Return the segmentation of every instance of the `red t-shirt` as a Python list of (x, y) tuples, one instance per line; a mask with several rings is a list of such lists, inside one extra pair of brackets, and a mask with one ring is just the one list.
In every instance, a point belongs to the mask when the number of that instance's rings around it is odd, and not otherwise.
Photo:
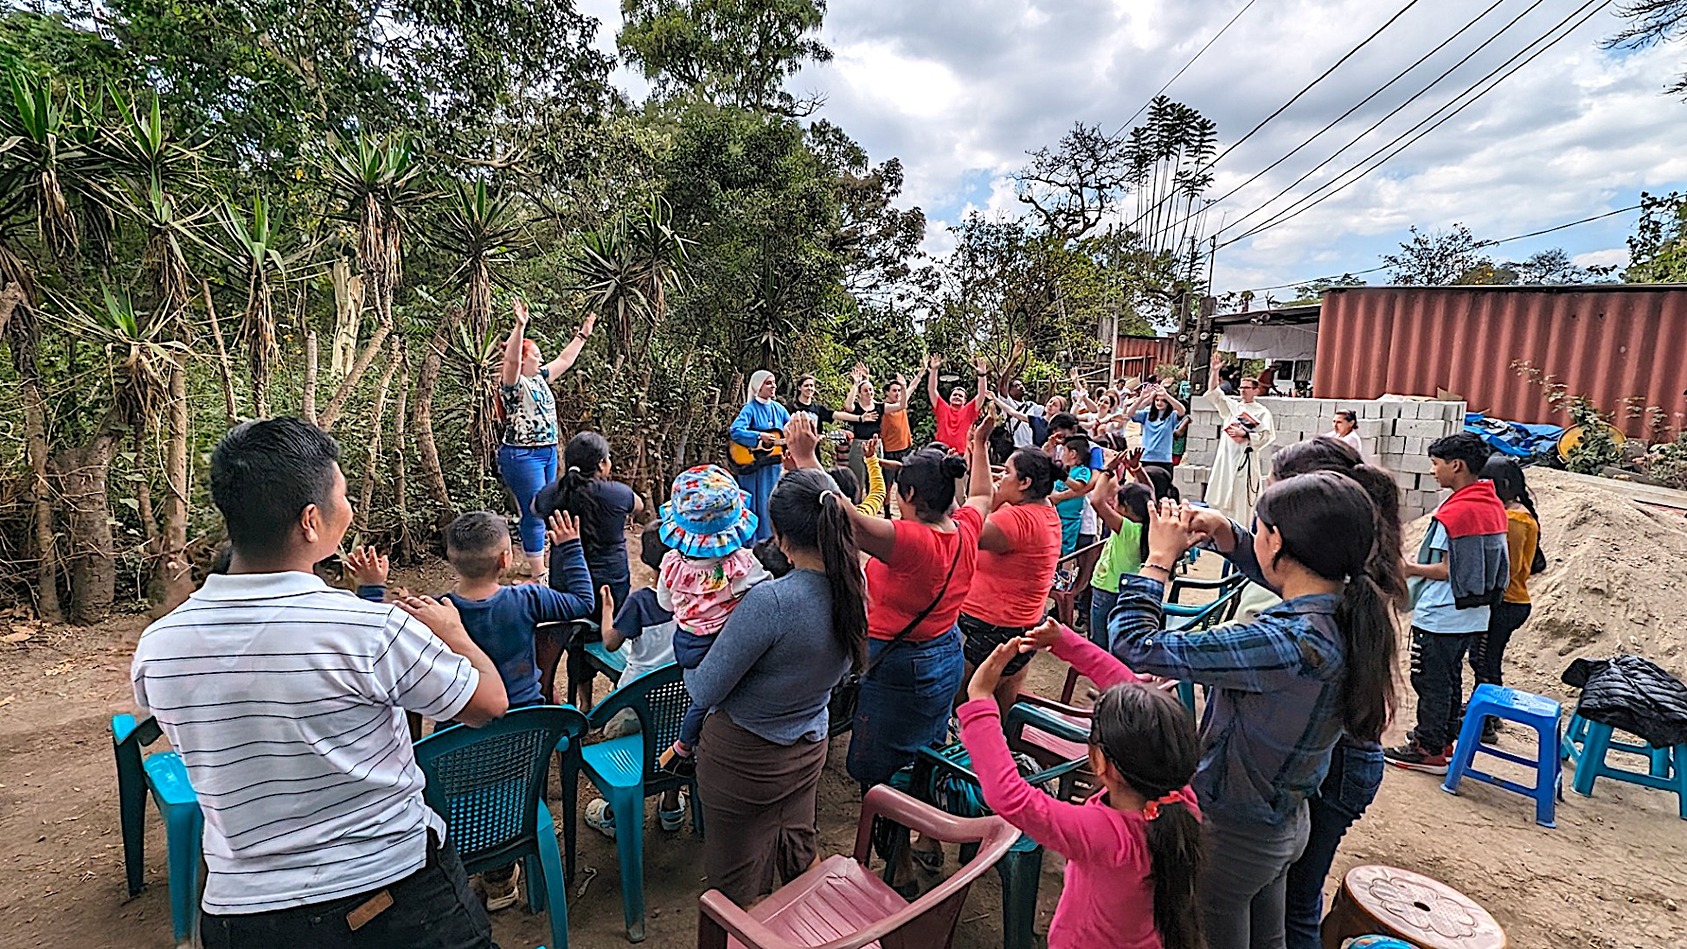
[(869, 636), (887, 641), (900, 633), (915, 616), (930, 605), (949, 578), (942, 600), (903, 641), (925, 642), (948, 631), (955, 623), (969, 591), (979, 556), (978, 538), (983, 526), (982, 516), (976, 509), (963, 506), (952, 515), (958, 529), (952, 533), (939, 532), (929, 525), (910, 518), (892, 521), (896, 535), (888, 564), (871, 557), (867, 566)]
[(990, 515), (990, 520), (1007, 538), (1011, 546), (1006, 553), (998, 553), (981, 549), (971, 589), (963, 608), (965, 614), (993, 625), (1007, 627), (1032, 627), (1042, 622), (1061, 549), (1061, 525), (1058, 511), (1050, 504), (1005, 505)]
[(939, 402), (933, 407), (936, 423), (936, 440), (960, 452), (965, 452), (967, 448), (969, 431), (979, 414), (979, 403), (975, 400), (970, 400), (958, 410), (946, 401)]

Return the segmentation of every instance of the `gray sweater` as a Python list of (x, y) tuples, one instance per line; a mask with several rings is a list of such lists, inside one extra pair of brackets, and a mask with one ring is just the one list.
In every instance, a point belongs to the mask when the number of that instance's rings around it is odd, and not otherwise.
[(700, 666), (685, 673), (686, 686), (695, 704), (728, 713), (736, 724), (768, 741), (789, 746), (800, 740), (817, 741), (827, 737), (830, 692), (849, 670), (849, 657), (833, 635), (830, 586), (824, 574), (798, 569), (782, 578), (757, 584), (742, 598)]

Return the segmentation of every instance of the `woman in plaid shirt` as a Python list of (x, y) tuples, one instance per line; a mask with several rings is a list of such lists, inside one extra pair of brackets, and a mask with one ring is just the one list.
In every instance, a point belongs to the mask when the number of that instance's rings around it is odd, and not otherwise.
[[(1254, 533), (1215, 513), (1164, 501), (1150, 509), (1149, 554), (1138, 575), (1124, 578), (1110, 624), (1114, 655), (1135, 671), (1201, 683), (1210, 689), (1202, 730), (1202, 762), (1192, 784), (1200, 801), (1209, 858), (1198, 887), (1209, 949), (1280, 949), (1285, 945), (1284, 904), (1287, 869), (1305, 847), (1309, 830), (1307, 798), (1317, 791), (1343, 730), (1361, 739), (1379, 737), (1394, 707), (1395, 631), (1370, 564), (1378, 533), (1376, 508), (1362, 487), (1346, 476), (1319, 471), (1274, 483), (1259, 499)], [(1265, 581), (1284, 598), (1251, 623), (1199, 633), (1167, 632), (1161, 606), (1172, 569), (1189, 547), (1211, 538), (1220, 550), (1251, 549)]]

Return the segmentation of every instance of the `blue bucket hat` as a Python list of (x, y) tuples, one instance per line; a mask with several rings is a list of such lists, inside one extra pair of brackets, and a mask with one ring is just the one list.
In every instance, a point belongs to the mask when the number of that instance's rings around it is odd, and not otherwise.
[(716, 465), (701, 465), (689, 469), (677, 476), (672, 486), (672, 499), (660, 507), (660, 535), (664, 543), (688, 557), (712, 558), (725, 556), (752, 543), (758, 524), (758, 517), (746, 504), (747, 495), (728, 472)]

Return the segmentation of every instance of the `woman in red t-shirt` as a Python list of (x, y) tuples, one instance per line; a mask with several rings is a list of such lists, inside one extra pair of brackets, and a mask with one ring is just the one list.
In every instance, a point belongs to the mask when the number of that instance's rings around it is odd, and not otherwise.
[[(1042, 623), (1061, 550), (1061, 525), (1058, 512), (1048, 499), (1057, 481), (1066, 477), (1066, 469), (1037, 448), (1023, 448), (1011, 454), (989, 500), (992, 512), (980, 534), (980, 554), (971, 587), (958, 622), (963, 636), (967, 678), (1001, 644)], [(1025, 668), (1034, 653), (1022, 653), (1008, 664), (995, 693), (1004, 718), (1021, 690)], [(973, 433), (974, 457), (982, 458), (995, 420), (992, 411)], [(990, 491), (988, 469), (979, 464), (972, 470), (972, 496)]]
[(903, 518), (892, 521), (862, 514), (853, 515), (857, 544), (869, 557), (867, 564), (869, 646), (867, 668), (862, 675), (847, 764), (849, 773), (865, 787), (884, 782), (915, 758), (918, 748), (943, 742), (954, 694), (965, 682), (961, 638), (956, 622), (973, 580), (988, 497), (955, 507), (955, 487), (966, 468), (959, 457), (927, 447), (906, 457), (896, 486)]

